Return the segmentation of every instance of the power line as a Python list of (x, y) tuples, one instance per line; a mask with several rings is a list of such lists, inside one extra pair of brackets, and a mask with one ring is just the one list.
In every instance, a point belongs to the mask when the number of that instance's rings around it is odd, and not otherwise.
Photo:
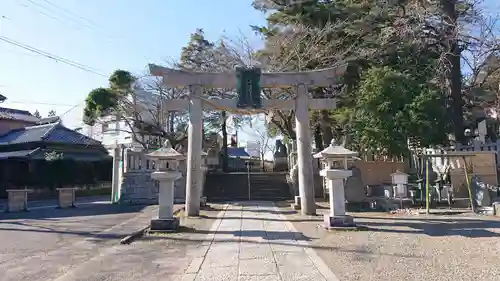
[[(63, 14), (59, 13), (58, 13), (52, 9), (49, 8), (43, 5), (32, 0), (25, 0), (27, 1), (33, 5), (34, 5), (50, 12), (57, 14), (62, 17), (69, 21), (83, 26), (89, 29), (94, 30), (96, 29), (84, 23), (77, 21), (74, 19)], [(39, 10), (37, 11), (41, 13), (56, 20), (61, 20), (53, 16), (45, 14)]]
[(41, 105), (59, 106), (63, 106), (68, 107), (74, 106), (74, 104), (65, 104), (51, 103), (41, 102), (23, 101), (16, 101), (6, 100), (7, 103), (20, 104), (24, 104)]
[(84, 101), (81, 102), (73, 106), (69, 109), (67, 110), (63, 113), (59, 115), (57, 115), (61, 118), (72, 110), (81, 105)]
[[(132, 41), (122, 36), (117, 36), (108, 30), (92, 21), (69, 10), (53, 3), (53, 2), (46, 0), (41, 0), (73, 17), (69, 17), (54, 10), (49, 7), (43, 5), (32, 0), (25, 0), (30, 3), (47, 11), (49, 11), (66, 19), (70, 21), (93, 31), (102, 32), (107, 34), (108, 39), (121, 39), (125, 41), (128, 41), (131, 46), (133, 44), (145, 50), (147, 49), (144, 45), (140, 44), (136, 41)], [(61, 19), (45, 13), (37, 9), (36, 11), (43, 15), (59, 21)], [(148, 61), (150, 59), (141, 53), (141, 56)], [(26, 7), (30, 7), (26, 5), (20, 4)], [(76, 20), (75, 20), (77, 18), (83, 21)], [(88, 24), (81, 22), (86, 21)]]
[(108, 77), (107, 76), (98, 72), (93, 68), (86, 65), (81, 64), (71, 60), (67, 59), (61, 57), (44, 51), (31, 46), (13, 40), (9, 38), (4, 36), (0, 36), (0, 40), (10, 44), (29, 51), (45, 57), (74, 67), (85, 71), (91, 73), (104, 77)]
[(63, 11), (80, 19), (83, 20), (92, 25), (101, 28), (97, 24), (90, 20), (75, 13), (71, 12), (71, 11), (53, 3), (53, 2), (46, 0), (42, 0), (52, 6), (57, 8)]

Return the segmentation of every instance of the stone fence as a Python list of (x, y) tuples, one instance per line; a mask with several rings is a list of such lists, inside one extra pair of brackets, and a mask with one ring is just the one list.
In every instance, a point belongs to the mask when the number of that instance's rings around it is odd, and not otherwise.
[[(120, 169), (118, 178), (119, 184), (119, 191), (120, 197), (118, 201), (121, 203), (138, 204), (157, 204), (158, 200), (159, 186), (158, 182), (151, 178), (151, 173), (156, 170), (156, 161), (150, 159), (145, 155), (149, 152), (141, 151), (134, 151), (128, 148), (122, 149), (121, 157), (126, 161), (120, 161), (119, 169)], [(174, 203), (184, 203), (186, 192), (186, 160), (179, 161), (179, 170), (183, 176), (175, 182), (174, 195)], [(204, 169), (202, 180), (203, 183), (206, 173), (206, 169)]]

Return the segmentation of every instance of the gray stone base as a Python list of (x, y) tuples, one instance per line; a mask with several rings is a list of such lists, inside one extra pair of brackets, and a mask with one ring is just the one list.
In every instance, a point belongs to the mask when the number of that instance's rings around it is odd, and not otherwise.
[(493, 215), (500, 217), (500, 202), (494, 202), (492, 208), (493, 206)]
[(295, 210), (300, 210), (301, 208), (301, 197), (299, 196), (295, 196), (294, 199), (294, 203), (291, 204), (291, 208)]
[(207, 197), (201, 197), (200, 200), (200, 207), (206, 207), (207, 205)]
[(324, 217), (324, 227), (327, 229), (339, 229), (343, 228), (350, 229), (356, 229), (356, 225), (355, 225), (353, 217), (349, 216), (330, 216), (329, 214), (325, 214)]
[(170, 219), (152, 219), (151, 222), (150, 231), (153, 232), (169, 232), (176, 231), (179, 227), (179, 219), (177, 218), (174, 218)]

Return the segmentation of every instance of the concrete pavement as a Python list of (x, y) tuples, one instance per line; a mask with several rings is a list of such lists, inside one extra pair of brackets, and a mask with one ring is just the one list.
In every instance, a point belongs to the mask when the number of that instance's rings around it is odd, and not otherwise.
[[(249, 281), (253, 280), (266, 281), (294, 281), (298, 280), (317, 281), (338, 281), (335, 276), (309, 246), (308, 238), (297, 232), (291, 223), (287, 222), (285, 216), (271, 202), (244, 202), (222, 205), (212, 205), (215, 209), (202, 212), (202, 218), (183, 218), (181, 222), (183, 226), (183, 232), (163, 235), (148, 235), (128, 245), (120, 245), (118, 237), (134, 228), (139, 228), (152, 217), (152, 208), (129, 214), (111, 214), (106, 220), (115, 220), (115, 225), (101, 231), (52, 235), (49, 239), (43, 229), (31, 236), (21, 236), (28, 232), (18, 231), (19, 243), (26, 246), (2, 249), (0, 263), (1, 280), (9, 281), (28, 280), (84, 281), (99, 280), (116, 280), (122, 281), (135, 280), (196, 281), (214, 280), (221, 281)], [(70, 222), (82, 221), (85, 226), (98, 223), (82, 215), (66, 222), (64, 217), (56, 223), (63, 225), (57, 231), (64, 232), (64, 227), (69, 227)], [(46, 220), (58, 219), (46, 216)]]
[(216, 280), (227, 281), (296, 281), (300, 280), (317, 281), (334, 281), (338, 280), (313, 250), (307, 247), (308, 239), (295, 230), (292, 224), (288, 222), (283, 214), (270, 202), (246, 202), (230, 206), (219, 216), (208, 235), (208, 246), (204, 255), (194, 259), (179, 280), (200, 281)]

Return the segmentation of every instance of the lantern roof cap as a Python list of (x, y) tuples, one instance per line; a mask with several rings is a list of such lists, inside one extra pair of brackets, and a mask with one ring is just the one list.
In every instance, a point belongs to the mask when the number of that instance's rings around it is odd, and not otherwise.
[(408, 176), (408, 174), (407, 174), (403, 172), (402, 173), (399, 169), (397, 170), (395, 171), (397, 172), (392, 173), (391, 176), (404, 175)]
[(174, 149), (172, 147), (169, 140), (166, 140), (162, 146), (162, 147), (152, 152), (147, 154), (148, 157), (163, 160), (181, 160), (185, 159), (185, 156)]
[(329, 146), (323, 150), (315, 154), (314, 153), (314, 158), (340, 158), (351, 157), (355, 157), (359, 154), (357, 152), (347, 149), (343, 146), (339, 145), (337, 145), (335, 140), (333, 138)]

